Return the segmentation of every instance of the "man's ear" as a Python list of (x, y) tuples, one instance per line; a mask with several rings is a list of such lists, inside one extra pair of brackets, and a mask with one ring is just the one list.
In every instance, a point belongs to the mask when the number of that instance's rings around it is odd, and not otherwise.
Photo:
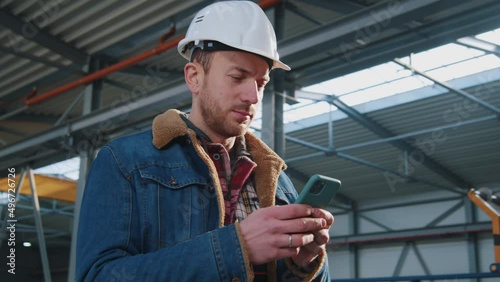
[(203, 71), (203, 70), (199, 64), (192, 62), (190, 62), (185, 65), (184, 69), (185, 81), (188, 87), (193, 94), (198, 94), (202, 85), (204, 72)]

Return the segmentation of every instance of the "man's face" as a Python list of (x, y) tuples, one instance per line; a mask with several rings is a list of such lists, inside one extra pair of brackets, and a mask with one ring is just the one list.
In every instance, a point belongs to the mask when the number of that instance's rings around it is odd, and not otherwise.
[(215, 133), (218, 137), (227, 138), (245, 134), (256, 113), (258, 106), (262, 99), (264, 88), (269, 80), (269, 67), (265, 60), (256, 55), (244, 52), (230, 51), (221, 51), (213, 54), (209, 71), (203, 75), (203, 83), (197, 98), (199, 107), (204, 124), (203, 128), (209, 136)]

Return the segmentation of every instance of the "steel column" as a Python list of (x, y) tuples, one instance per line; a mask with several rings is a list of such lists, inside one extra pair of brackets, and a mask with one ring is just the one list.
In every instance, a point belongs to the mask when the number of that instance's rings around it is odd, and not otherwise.
[(77, 192), (73, 214), (73, 222), (71, 236), (71, 240), (70, 255), (68, 275), (68, 282), (72, 282), (75, 281), (76, 261), (76, 253), (77, 239), (79, 219), (80, 214), (81, 204), (83, 197), (87, 174), (92, 153), (88, 152), (81, 152), (80, 157), (80, 168), (78, 181), (77, 186)]
[[(359, 278), (360, 269), (359, 268), (359, 247), (355, 244), (350, 244), (349, 247), (349, 253), (350, 257), (349, 258), (351, 267), (350, 271), (351, 277), (355, 278)], [(359, 235), (359, 213), (358, 206), (357, 202), (353, 201), (351, 205), (352, 209), (349, 212), (349, 233), (352, 235)]]
[[(268, 87), (268, 91), (264, 94), (262, 102), (262, 122), (261, 139), (272, 149), (283, 158), (284, 155), (285, 142), (284, 135), (283, 112), (284, 96), (283, 98), (284, 88), (284, 74), (282, 70), (273, 70), (271, 83)], [(284, 4), (282, 3), (273, 8), (273, 13), (269, 15), (270, 21), (274, 23), (275, 32), (278, 40), (283, 37), (284, 27)]]
[[(466, 237), (467, 243), (467, 250), (468, 258), (469, 272), (472, 273), (478, 272), (480, 268), (479, 261), (479, 255), (480, 253), (478, 244), (479, 244), (478, 238), (477, 234), (472, 233), (468, 233)], [(473, 202), (468, 200), (468, 198), (464, 198), (465, 218), (465, 222), (468, 224), (473, 224), (477, 222), (477, 213)]]
[(269, 92), (264, 94), (262, 102), (262, 113), (261, 138), (264, 143), (272, 149), (275, 150), (275, 117), (274, 113), (275, 105), (275, 96), (273, 92)]
[(42, 264), (44, 277), (45, 282), (51, 282), (51, 275), (48, 256), (45, 241), (44, 232), (40, 212), (40, 208), (38, 196), (36, 186), (34, 175), (32, 169), (28, 167), (28, 172), (30, 181), (30, 185), (32, 194), (32, 198), (33, 210), (35, 217), (35, 222), (37, 231), (37, 235)]
[[(83, 100), (84, 98), (83, 106), (82, 115), (86, 115), (100, 108), (100, 99), (103, 83), (102, 78), (94, 81), (90, 84), (85, 86), (84, 95)], [(100, 63), (98, 59), (91, 58), (89, 64), (87, 65), (88, 73), (97, 73), (100, 69)]]
[[(81, 204), (83, 197), (87, 174), (87, 173), (91, 159), (93, 148), (85, 148), (89, 151), (82, 150), (84, 151), (79, 152), (80, 158), (80, 165), (79, 176), (77, 186), (77, 194), (76, 196), (73, 214), (73, 219), (70, 254), (68, 276), (68, 282), (72, 282), (75, 281), (76, 262), (76, 253), (78, 228)], [(100, 107), (100, 93), (102, 89), (102, 79), (94, 82), (90, 85), (87, 85), (84, 91), (83, 115), (87, 115), (96, 110)], [(89, 66), (89, 72), (94, 72), (99, 70), (99, 61), (91, 59)]]
[(332, 151), (334, 150), (334, 126), (333, 122), (331, 105), (330, 103), (329, 108), (329, 112), (328, 131), (328, 149)]
[[(274, 150), (279, 156), (284, 157), (285, 155), (285, 142), (284, 119), (284, 106), (285, 100), (284, 95), (278, 95), (274, 95), (275, 102), (275, 106), (274, 113), (275, 117), (274, 122), (274, 141), (275, 143)], [(279, 41), (284, 38), (285, 22), (285, 4), (283, 2), (273, 7), (274, 13), (274, 27), (276, 35), (277, 40)], [(284, 93), (285, 75), (284, 70), (278, 69), (273, 71), (273, 87), (274, 93)]]

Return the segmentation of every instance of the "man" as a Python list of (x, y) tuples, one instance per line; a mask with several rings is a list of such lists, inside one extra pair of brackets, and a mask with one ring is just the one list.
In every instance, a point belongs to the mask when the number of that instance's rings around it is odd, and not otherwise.
[(179, 52), (189, 60), (184, 69), (186, 83), (192, 93), (192, 112), (188, 115), (175, 110), (170, 110), (156, 117), (150, 131), (115, 140), (101, 149), (89, 173), (82, 205), (77, 245), (77, 281), (256, 281), (329, 281), (325, 250), (333, 217), (329, 212), (305, 205), (292, 204), (297, 195), (290, 180), (283, 172), (285, 165), (282, 159), (256, 137), (247, 131), (263, 95), (264, 87), (268, 83), (270, 70), (274, 68), (290, 69), (279, 60), (274, 31), (264, 12), (251, 1), (228, 1), (213, 4), (200, 11), (193, 20), (184, 39), (178, 45)]

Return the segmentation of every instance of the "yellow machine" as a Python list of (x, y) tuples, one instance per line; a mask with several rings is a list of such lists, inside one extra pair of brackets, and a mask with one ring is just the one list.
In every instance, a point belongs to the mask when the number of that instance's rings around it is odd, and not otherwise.
[(477, 206), (491, 218), (492, 222), (492, 228), (494, 244), (494, 248), (495, 262), (490, 265), (491, 272), (500, 272), (500, 214), (496, 208), (500, 207), (500, 199), (499, 195), (492, 195), (491, 190), (484, 188), (478, 190), (470, 189), (468, 193), (468, 196), (475, 205)]

